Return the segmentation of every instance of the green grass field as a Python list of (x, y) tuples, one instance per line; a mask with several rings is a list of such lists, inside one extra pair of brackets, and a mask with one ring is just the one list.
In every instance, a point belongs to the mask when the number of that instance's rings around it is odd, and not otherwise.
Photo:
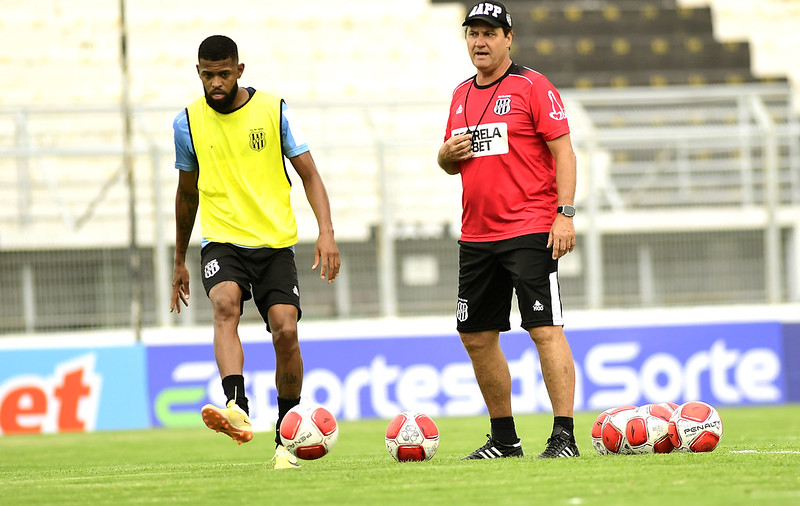
[(800, 504), (800, 404), (772, 407), (719, 409), (725, 427), (721, 444), (712, 453), (623, 456), (598, 456), (590, 445), (589, 429), (597, 413), (576, 414), (576, 430), (582, 455), (579, 459), (536, 460), (532, 458), (543, 449), (553, 419), (548, 415), (517, 416), (517, 426), (527, 454), (526, 458), (491, 461), (458, 461), (459, 457), (484, 444), (488, 418), (437, 418), (441, 440), (438, 453), (430, 462), (396, 464), (386, 452), (382, 435), (389, 420), (341, 422), (339, 441), (330, 455), (316, 461), (303, 462), (300, 469), (274, 471), (268, 466), (273, 447), (273, 432), (258, 433), (252, 442), (239, 446), (226, 437), (203, 428), (0, 437), (0, 505), (68, 504), (323, 504), (372, 505), (395, 504), (485, 504), (678, 504), (730, 505), (735, 504)]

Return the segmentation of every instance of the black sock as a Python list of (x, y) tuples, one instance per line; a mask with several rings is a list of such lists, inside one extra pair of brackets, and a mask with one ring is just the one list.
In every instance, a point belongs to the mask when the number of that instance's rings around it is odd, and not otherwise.
[(574, 419), (571, 417), (559, 417), (554, 417), (554, 422), (553, 426), (554, 428), (554, 432), (557, 425), (561, 427), (569, 432), (572, 440), (574, 441)]
[(492, 439), (498, 442), (509, 445), (517, 443), (519, 440), (516, 433), (513, 416), (497, 418), (490, 418), (491, 434)]
[(299, 404), (301, 398), (293, 399), (287, 399), (279, 397), (277, 398), (278, 404), (278, 419), (276, 425), (276, 435), (275, 439), (276, 445), (282, 444), (280, 437), (280, 425), (285, 415), (290, 409)]
[(236, 404), (246, 412), (249, 416), (249, 411), (248, 400), (245, 393), (244, 379), (243, 375), (229, 375), (222, 379), (222, 387), (228, 401), (235, 400)]

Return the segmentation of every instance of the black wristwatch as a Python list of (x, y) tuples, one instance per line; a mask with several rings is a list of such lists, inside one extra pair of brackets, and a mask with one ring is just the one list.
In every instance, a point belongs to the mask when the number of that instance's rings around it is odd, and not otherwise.
[(557, 213), (563, 214), (564, 216), (569, 217), (571, 218), (575, 216), (576, 212), (576, 210), (574, 206), (568, 205), (561, 205), (557, 207)]

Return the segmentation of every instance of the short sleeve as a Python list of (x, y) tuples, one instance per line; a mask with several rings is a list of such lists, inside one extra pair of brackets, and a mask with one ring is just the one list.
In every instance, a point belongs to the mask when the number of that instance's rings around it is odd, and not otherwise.
[(531, 94), (531, 105), (536, 131), (547, 141), (555, 139), (570, 132), (566, 111), (559, 93), (553, 85), (543, 75), (532, 81)]
[(197, 170), (199, 165), (193, 148), (186, 109), (183, 109), (175, 118), (173, 122), (175, 153), (175, 168), (184, 171), (192, 171)]
[(281, 142), (284, 155), (288, 158), (292, 158), (309, 151), (310, 149), (299, 127), (286, 103), (282, 101), (281, 106)]

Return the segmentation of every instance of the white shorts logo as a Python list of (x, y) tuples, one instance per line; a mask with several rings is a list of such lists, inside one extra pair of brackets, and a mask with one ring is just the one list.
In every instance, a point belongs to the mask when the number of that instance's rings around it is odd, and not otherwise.
[(206, 263), (204, 267), (204, 277), (207, 279), (213, 276), (220, 270), (220, 266), (216, 258)]
[(464, 299), (459, 298), (457, 305), (456, 317), (458, 321), (463, 322), (467, 320), (468, 316), (468, 301)]

